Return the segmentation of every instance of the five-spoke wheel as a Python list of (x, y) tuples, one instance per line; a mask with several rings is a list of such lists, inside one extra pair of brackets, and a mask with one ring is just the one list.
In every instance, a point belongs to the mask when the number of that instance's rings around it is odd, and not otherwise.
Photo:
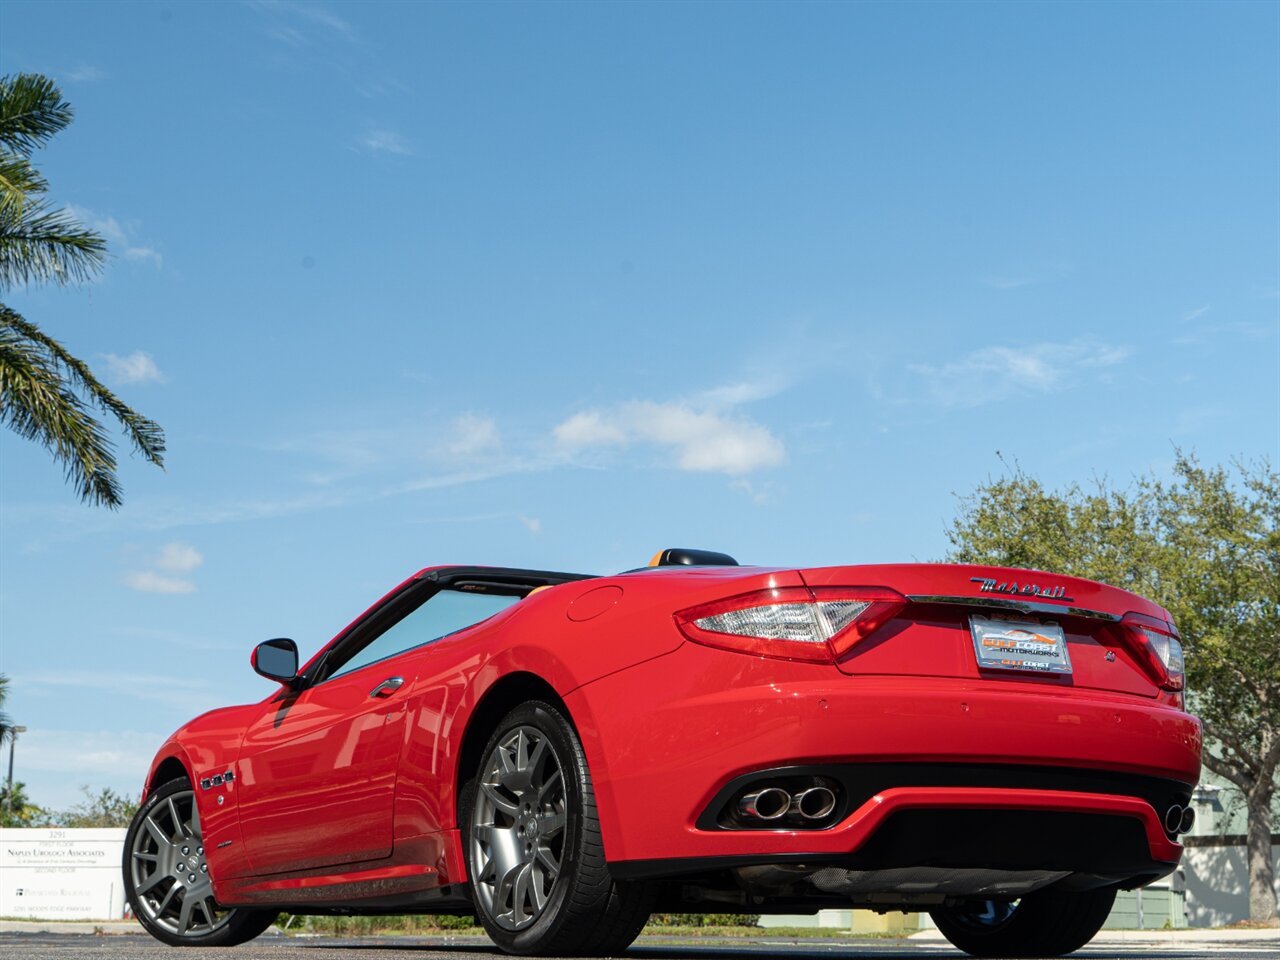
[(123, 868), (126, 892), (136, 917), (154, 936), (169, 944), (223, 946), (243, 942), (263, 932), (274, 919), (275, 913), (221, 908), (215, 900), (200, 828), (198, 811), (192, 787), (185, 779), (172, 781), (154, 790), (135, 817), (126, 836)]

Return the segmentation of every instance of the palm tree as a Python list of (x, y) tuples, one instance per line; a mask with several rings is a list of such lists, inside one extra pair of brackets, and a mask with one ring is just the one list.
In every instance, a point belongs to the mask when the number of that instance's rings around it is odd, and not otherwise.
[(6, 675), (0, 674), (0, 743), (2, 743), (12, 736), (12, 732), (13, 722), (9, 715), (3, 709), (8, 693), (7, 689), (9, 681)]
[[(88, 366), (10, 307), (0, 302), (0, 422), (49, 449), (85, 502), (116, 508), (123, 502), (113, 445), (95, 414), (95, 408), (116, 417), (138, 452), (154, 465), (163, 466), (164, 436), (161, 428), (126, 405), (94, 377)], [(30, 154), (71, 122), (73, 112), (53, 80), (34, 73), (0, 77), (0, 292), (41, 282), (63, 285), (90, 279), (99, 273), (106, 255), (106, 241), (63, 210), (52, 210), (44, 197), (49, 185), (31, 163)]]

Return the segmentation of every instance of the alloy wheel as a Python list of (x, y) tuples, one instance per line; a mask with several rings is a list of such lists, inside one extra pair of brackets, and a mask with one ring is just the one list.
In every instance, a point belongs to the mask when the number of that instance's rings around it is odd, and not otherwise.
[(508, 731), (493, 748), (481, 769), (474, 801), (471, 836), (474, 890), (491, 918), (503, 929), (514, 932), (528, 928), (544, 913), (561, 872), (565, 845), (566, 791), (562, 766), (544, 731), (525, 724)]
[(236, 911), (219, 908), (214, 899), (193, 791), (186, 790), (173, 793), (148, 811), (134, 835), (130, 853), (130, 875), (138, 906), (152, 923), (176, 937), (187, 938), (203, 937), (225, 927)]
[(974, 902), (965, 909), (956, 913), (956, 920), (977, 932), (996, 930), (1004, 925), (1013, 917), (1018, 905), (1018, 901), (997, 901), (987, 900)]

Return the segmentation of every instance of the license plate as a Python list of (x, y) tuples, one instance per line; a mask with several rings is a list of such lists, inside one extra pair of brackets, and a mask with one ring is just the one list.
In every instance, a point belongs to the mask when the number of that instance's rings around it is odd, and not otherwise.
[(989, 618), (975, 615), (970, 618), (971, 631), (979, 669), (1009, 670), (1039, 673), (1068, 674), (1072, 671), (1063, 629), (1058, 625)]

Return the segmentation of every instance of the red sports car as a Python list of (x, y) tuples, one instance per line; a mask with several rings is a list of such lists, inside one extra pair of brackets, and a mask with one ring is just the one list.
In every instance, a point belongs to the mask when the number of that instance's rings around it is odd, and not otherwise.
[(1182, 654), (1177, 631), (1158, 604), (1103, 584), (1036, 571), (924, 564), (793, 569), (740, 566), (722, 553), (667, 549), (647, 568), (605, 577), (475, 566), (429, 567), (397, 586), (300, 668), (292, 640), (267, 640), (252, 653), (253, 668), (281, 686), (262, 702), (212, 711), (177, 730), (156, 755), (124, 852), (124, 880), (135, 915), (156, 938), (176, 945), (226, 945), (254, 938), (284, 909), (300, 913), (472, 913), (501, 948), (516, 955), (610, 953), (626, 948), (652, 912), (810, 913), (828, 907), (928, 911), (951, 942), (977, 956), (1064, 954), (1088, 942), (1103, 924), (1117, 891), (1148, 883), (1174, 870), (1193, 816), (1188, 803), (1200, 770), (1201, 724), (1184, 710)]

